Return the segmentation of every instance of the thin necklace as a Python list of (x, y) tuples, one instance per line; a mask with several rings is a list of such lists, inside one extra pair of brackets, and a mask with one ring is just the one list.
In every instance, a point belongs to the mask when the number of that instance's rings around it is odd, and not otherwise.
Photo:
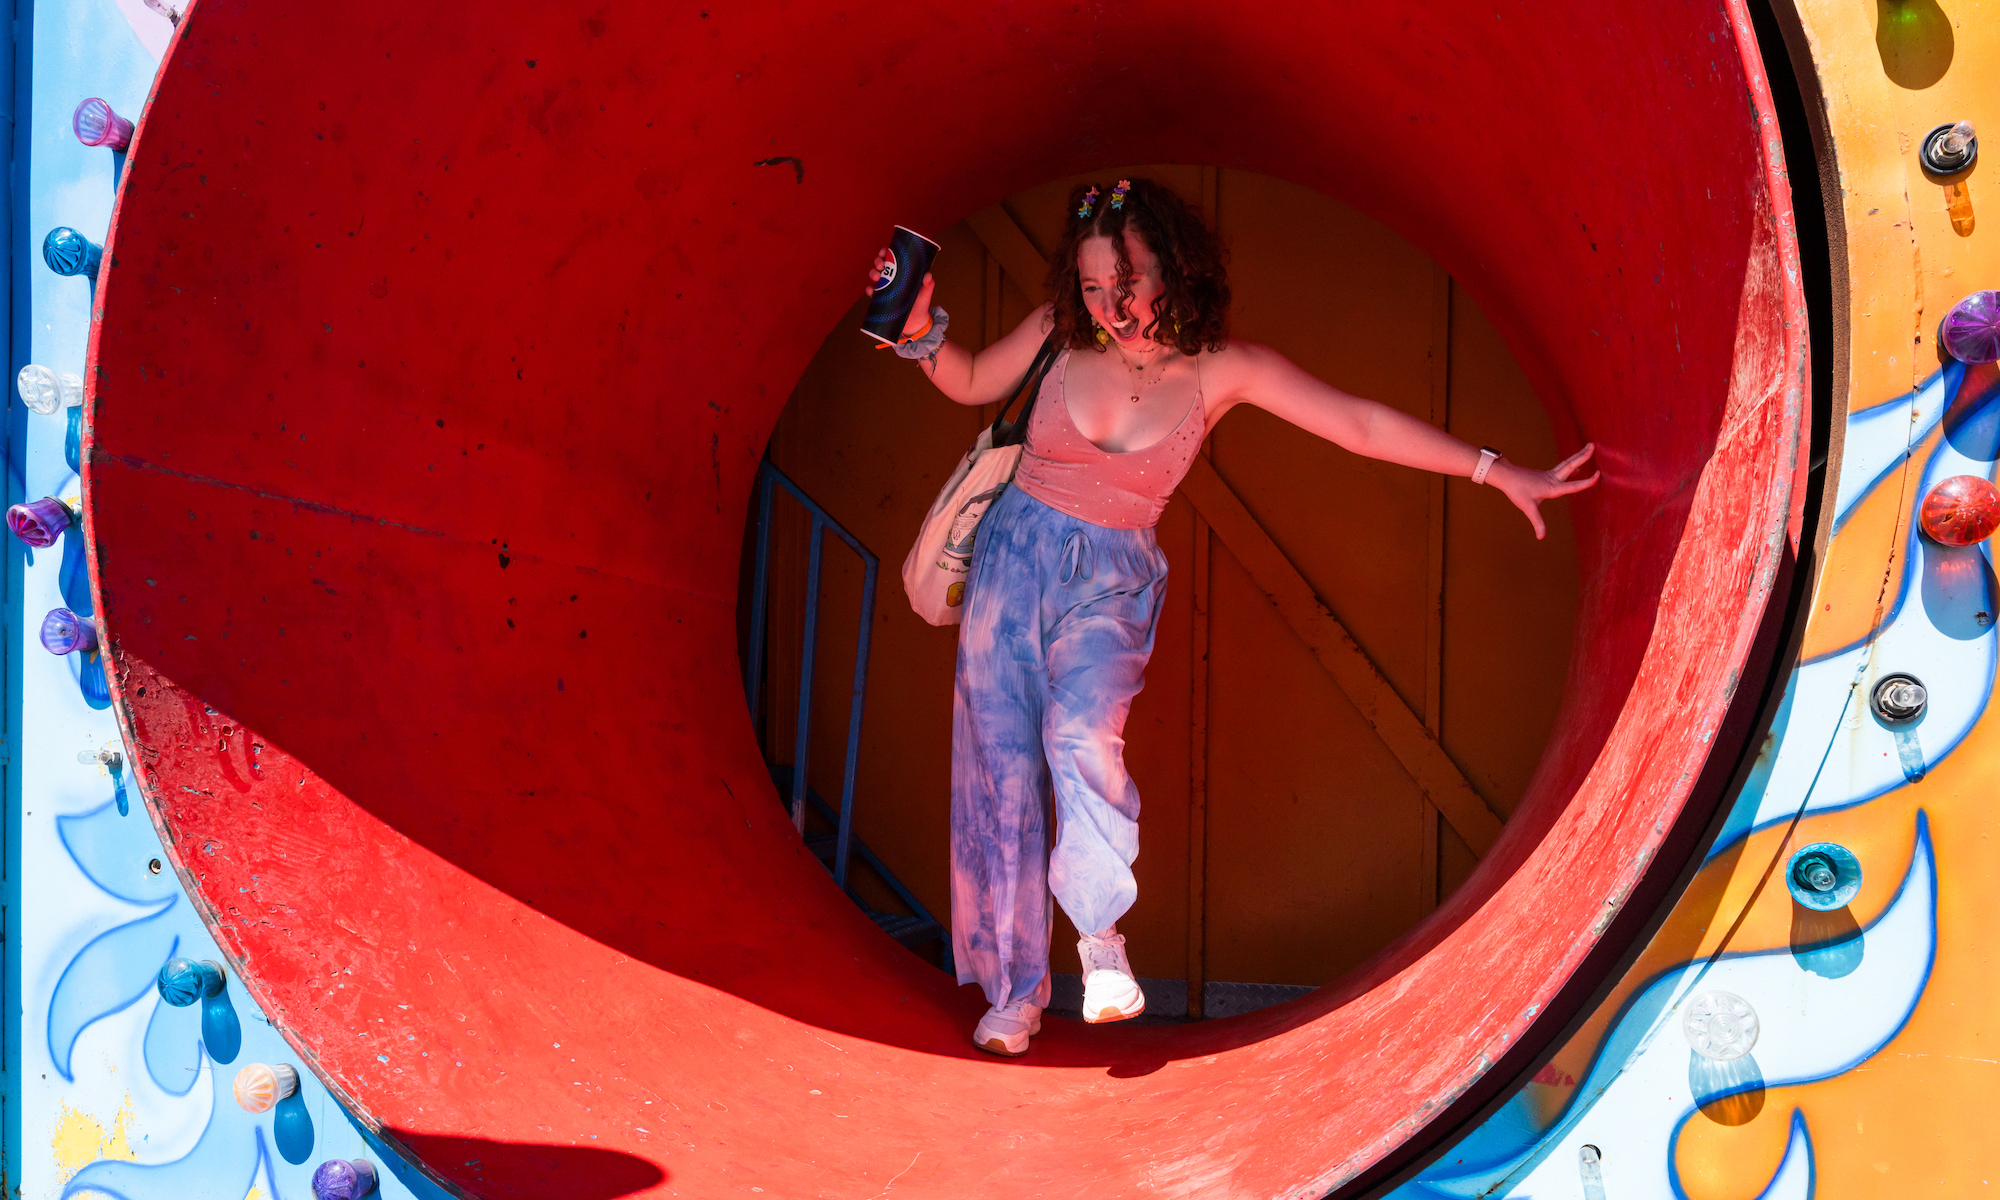
[[(1133, 363), (1115, 339), (1111, 343), (1113, 348), (1118, 352), (1134, 384), (1133, 393), (1130, 397), (1130, 402), (1136, 404), (1140, 399), (1140, 393), (1146, 382), (1143, 377), (1143, 371), (1156, 364), (1150, 363), (1135, 369)], [(1168, 356), (1164, 351), (1156, 363), (1163, 364)]]

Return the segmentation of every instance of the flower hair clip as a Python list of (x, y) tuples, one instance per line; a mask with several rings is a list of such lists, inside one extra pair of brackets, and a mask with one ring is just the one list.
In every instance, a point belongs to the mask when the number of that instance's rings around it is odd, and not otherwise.
[(1092, 214), (1093, 208), (1100, 194), (1097, 187), (1093, 186), (1085, 193), (1081, 206), (1075, 211), (1078, 218), (1089, 218)]
[(1131, 187), (1131, 180), (1120, 180), (1111, 194), (1110, 205), (1112, 209), (1122, 209), (1127, 194)]

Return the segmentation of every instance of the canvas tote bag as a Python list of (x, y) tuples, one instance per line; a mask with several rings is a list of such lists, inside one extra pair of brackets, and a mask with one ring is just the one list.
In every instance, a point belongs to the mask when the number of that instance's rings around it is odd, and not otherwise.
[[(1014, 478), (1037, 394), (1058, 353), (1052, 333), (1036, 356), (1019, 391), (1005, 404), (993, 424), (981, 432), (947, 481), (924, 520), (918, 536), (903, 565), (904, 588), (915, 612), (928, 623), (941, 626), (960, 623), (971, 557), (980, 521)], [(1018, 420), (1009, 422), (1008, 413), (1023, 395), (1026, 399)]]

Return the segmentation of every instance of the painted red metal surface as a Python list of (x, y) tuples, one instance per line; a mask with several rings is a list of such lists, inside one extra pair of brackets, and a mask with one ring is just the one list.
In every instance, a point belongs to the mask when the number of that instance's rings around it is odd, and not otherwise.
[[(124, 723), (151, 812), (246, 986), (331, 1088), (453, 1187), (475, 1195), (1035, 1196), (1098, 1180), (1093, 1196), (1316, 1196), (1408, 1139), (1516, 1042), (1586, 953), (1680, 813), (1731, 697), (1793, 530), (1806, 356), (1788, 204), (1767, 97), (1741, 7), (1659, 6), (1617, 18), (1526, 3), (948, 5), (405, 4), (203, 0), (181, 29), (134, 146), (107, 256), (93, 345), (86, 473), (93, 569)], [(1503, 326), (1568, 444), (1595, 439), (1607, 479), (1575, 503), (1586, 596), (1566, 713), (1532, 793), (1476, 877), (1436, 918), (1337, 987), (1253, 1016), (1183, 1028), (1049, 1026), (1030, 1059), (1003, 1064), (967, 1044), (981, 1002), (879, 935), (796, 843), (745, 720), (733, 636), (739, 548), (753, 467), (777, 411), (892, 221), (935, 229), (1030, 183), (1112, 161), (1219, 161), (1303, 182), (1358, 204), (1430, 251)]]

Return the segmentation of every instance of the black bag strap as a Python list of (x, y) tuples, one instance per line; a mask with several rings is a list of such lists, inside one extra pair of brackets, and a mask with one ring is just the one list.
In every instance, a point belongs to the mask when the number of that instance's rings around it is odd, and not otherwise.
[[(994, 421), (992, 445), (996, 447), (1020, 444), (1025, 441), (1028, 424), (1044, 381), (1061, 351), (1056, 343), (1056, 334), (1052, 331), (1045, 340), (1032, 363), (1022, 385), (1005, 403)], [(1018, 420), (1009, 422), (1008, 413), (1025, 394), (1026, 400)]]

